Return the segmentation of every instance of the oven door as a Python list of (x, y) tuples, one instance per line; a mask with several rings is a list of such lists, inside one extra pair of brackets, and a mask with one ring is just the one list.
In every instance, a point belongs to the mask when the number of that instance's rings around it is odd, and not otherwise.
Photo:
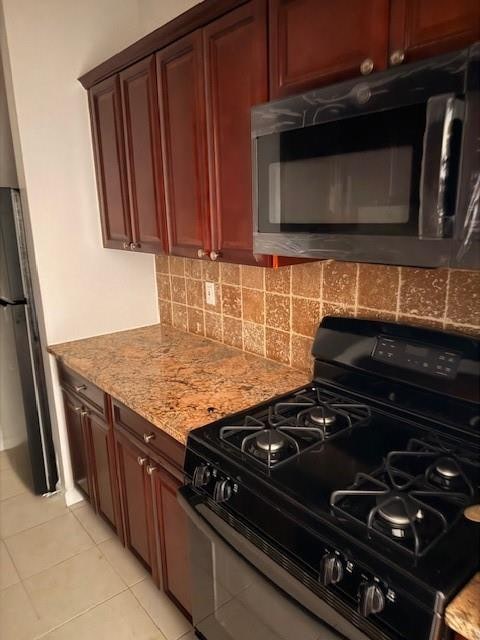
[(207, 640), (368, 640), (365, 635), (288, 573), (211, 510), (187, 485), (181, 489), (178, 498), (190, 520), (190, 558), (192, 569), (192, 615), (196, 633)]

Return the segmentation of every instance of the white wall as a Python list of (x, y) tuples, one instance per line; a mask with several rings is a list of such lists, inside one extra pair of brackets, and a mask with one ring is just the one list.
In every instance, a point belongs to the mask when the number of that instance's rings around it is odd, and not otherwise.
[[(81, 74), (196, 3), (192, 0), (18, 0), (0, 0), (4, 12), (0, 18), (0, 43), (4, 66), (19, 181), (32, 239), (31, 251), (35, 269), (35, 281), (45, 342), (51, 344), (158, 322), (153, 256), (102, 249), (86, 92), (77, 80)], [(65, 459), (66, 444), (62, 412), (55, 369), (50, 361), (50, 396), (56, 407), (56, 447)], [(63, 480), (68, 491), (72, 485), (68, 464), (63, 466)]]

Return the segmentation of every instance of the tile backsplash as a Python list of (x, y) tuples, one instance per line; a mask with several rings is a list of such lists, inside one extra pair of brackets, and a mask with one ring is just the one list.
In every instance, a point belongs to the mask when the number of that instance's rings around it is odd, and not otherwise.
[[(308, 372), (313, 364), (310, 353), (314, 332), (324, 315), (342, 315), (395, 321), (480, 336), (480, 272), (445, 269), (435, 270), (329, 261), (313, 262), (274, 269), (204, 261), (177, 257), (156, 256), (158, 300), (161, 322), (174, 326), (277, 361)], [(216, 298), (214, 306), (206, 303), (205, 282), (213, 283)]]

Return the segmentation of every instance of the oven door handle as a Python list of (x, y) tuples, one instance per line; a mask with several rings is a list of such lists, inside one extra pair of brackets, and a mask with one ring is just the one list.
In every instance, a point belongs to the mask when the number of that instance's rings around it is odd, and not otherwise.
[(424, 135), (420, 185), (419, 238), (442, 238), (451, 235), (451, 222), (455, 214), (455, 206), (456, 184), (460, 160), (459, 145), (461, 138), (464, 109), (464, 102), (453, 94), (444, 94), (429, 98), (427, 105), (425, 131)]
[[(245, 537), (216, 514), (205, 504), (205, 499), (194, 491), (189, 484), (180, 488), (177, 493), (177, 500), (191, 521), (213, 544), (226, 543), (238, 554), (251, 564), (255, 569), (265, 576), (281, 590), (315, 615), (319, 620), (329, 627), (330, 637), (337, 633), (338, 640), (369, 640), (371, 636), (366, 635), (343, 615), (306, 587)], [(340, 607), (345, 606), (339, 603)]]

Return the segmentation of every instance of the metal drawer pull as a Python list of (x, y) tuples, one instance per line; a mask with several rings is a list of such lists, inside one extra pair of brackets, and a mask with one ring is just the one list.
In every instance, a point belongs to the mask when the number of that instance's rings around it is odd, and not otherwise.
[(85, 410), (82, 410), (80, 415), (83, 417), (85, 417), (89, 415), (89, 411), (87, 409), (83, 409)]
[(147, 460), (147, 458), (145, 457), (138, 456), (137, 459), (137, 463), (140, 465), (138, 466), (143, 466)]
[(208, 252), (205, 250), (200, 248), (200, 249), (197, 250), (197, 254), (198, 258), (203, 258), (207, 256), (208, 256)]
[(155, 438), (155, 434), (153, 433), (144, 433), (143, 436), (144, 442), (148, 444), (149, 442)]
[(75, 413), (80, 413), (82, 411), (82, 407), (80, 406), (76, 406), (72, 408)]
[(151, 476), (157, 468), (155, 465), (148, 465), (146, 469), (147, 473), (147, 474)]
[(391, 53), (390, 58), (390, 65), (395, 66), (403, 63), (405, 59), (405, 52), (402, 50), (396, 50)]
[(216, 261), (220, 256), (221, 258), (221, 252), (219, 251), (211, 251), (210, 254), (210, 258), (212, 261)]
[(83, 384), (79, 385), (75, 385), (74, 388), (75, 392), (79, 393), (80, 392), (84, 391), (87, 389), (87, 385)]
[(360, 66), (360, 70), (362, 74), (363, 75), (367, 75), (369, 74), (373, 71), (374, 67), (374, 63), (372, 59), (370, 58), (366, 58), (361, 64)]

